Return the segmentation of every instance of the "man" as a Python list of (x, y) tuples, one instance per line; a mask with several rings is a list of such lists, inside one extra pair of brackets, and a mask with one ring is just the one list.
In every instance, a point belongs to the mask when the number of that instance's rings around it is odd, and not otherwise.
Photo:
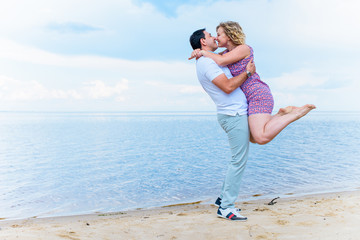
[[(256, 71), (255, 66), (252, 61), (246, 66), (247, 71), (233, 78), (228, 67), (219, 67), (211, 58), (201, 57), (196, 61), (197, 75), (202, 86), (215, 103), (217, 108), (218, 120), (221, 126), (227, 134), (232, 154), (232, 158), (229, 164), (220, 196), (216, 201), (215, 205), (219, 206), (217, 213), (218, 216), (231, 220), (240, 221), (245, 221), (248, 219), (239, 213), (240, 210), (235, 208), (235, 202), (239, 193), (241, 179), (248, 158), (249, 140), (249, 132), (247, 114), (247, 102), (244, 94), (239, 87), (248, 77)], [(190, 38), (190, 43), (193, 49), (201, 49), (207, 51), (215, 51), (217, 48), (216, 38), (214, 37), (203, 28), (194, 32)]]

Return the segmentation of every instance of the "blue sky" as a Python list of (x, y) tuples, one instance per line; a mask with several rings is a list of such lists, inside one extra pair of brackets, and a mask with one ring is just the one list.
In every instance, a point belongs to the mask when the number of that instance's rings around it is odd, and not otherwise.
[(239, 22), (247, 36), (247, 43), (254, 48), (257, 70), (263, 80), (269, 84), (275, 99), (275, 110), (282, 106), (314, 103), (320, 111), (360, 111), (360, 82), (358, 78), (360, 74), (360, 14), (360, 3), (355, 0), (282, 0), (202, 1), (100, 0), (65, 0), (61, 1), (37, 0), (32, 1), (15, 0), (0, 2), (0, 111), (215, 111), (214, 104), (199, 85), (196, 75), (194, 61), (187, 60), (191, 50), (188, 40), (194, 30), (205, 27), (214, 35), (218, 22), (230, 20)]

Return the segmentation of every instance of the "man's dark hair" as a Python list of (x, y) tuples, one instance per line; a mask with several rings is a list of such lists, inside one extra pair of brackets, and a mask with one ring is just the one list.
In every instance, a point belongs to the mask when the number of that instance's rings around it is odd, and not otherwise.
[(193, 49), (201, 49), (201, 45), (200, 40), (205, 37), (204, 31), (207, 29), (204, 28), (202, 29), (200, 29), (194, 32), (190, 37), (190, 43)]

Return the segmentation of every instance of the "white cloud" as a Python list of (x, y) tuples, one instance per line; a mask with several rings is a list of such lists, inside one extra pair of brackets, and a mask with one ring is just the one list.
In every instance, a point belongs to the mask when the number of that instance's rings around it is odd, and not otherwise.
[(72, 98), (76, 99), (81, 98), (77, 92), (73, 90), (67, 90), (69, 91), (64, 90), (48, 89), (38, 82), (36, 81), (21, 81), (17, 80), (4, 76), (0, 76), (0, 99), (7, 101), (21, 101), (53, 99), (61, 99)]
[(355, 0), (343, 0), (345, 1), (331, 0), (314, 1), (308, 0), (298, 0), (294, 2), (294, 10), (295, 14), (291, 14), (289, 24), (288, 31), (292, 40), (297, 44), (305, 44), (312, 47), (316, 46), (321, 47), (340, 49), (359, 46), (360, 34), (360, 29), (356, 23), (360, 22), (360, 16), (358, 13), (360, 9), (360, 2)]
[(166, 91), (171, 92), (174, 94), (185, 94), (183, 95), (192, 94), (203, 94), (204, 92), (203, 88), (199, 85), (201, 84), (194, 85), (176, 84), (175, 84), (157, 81), (148, 81), (144, 84), (155, 87), (161, 91)]
[[(154, 61), (132, 61), (106, 57), (77, 55), (73, 56), (57, 54), (9, 41), (0, 40), (5, 46), (9, 46), (8, 50), (0, 45), (0, 59), (5, 64), (11, 62), (15, 65), (22, 66), (22, 71), (18, 72), (16, 68), (12, 73), (5, 75), (16, 76), (18, 82), (17, 87), (8, 92), (6, 96), (13, 94), (12, 101), (23, 99), (18, 93), (33, 88), (33, 94), (26, 94), (27, 105), (34, 106), (39, 103), (33, 103), (29, 100), (52, 99), (63, 99), (64, 101), (55, 106), (63, 105), (73, 109), (75, 104), (69, 104), (65, 101), (70, 99), (87, 101), (88, 100), (113, 99), (116, 103), (110, 110), (128, 109), (131, 105), (131, 110), (136, 109), (141, 110), (145, 105), (148, 110), (152, 106), (156, 109), (170, 108), (171, 103), (186, 110), (186, 105), (191, 104), (191, 100), (181, 98), (190, 95), (204, 94), (197, 82), (194, 62)], [(157, 84), (160, 86), (149, 89), (145, 86)], [(95, 105), (90, 101), (86, 107), (90, 109)], [(33, 84), (33, 87), (26, 86), (30, 80)], [(119, 101), (125, 104), (118, 105)], [(108, 109), (108, 105), (102, 109)]]
[(104, 82), (100, 81), (99, 80), (86, 83), (85, 82), (86, 86), (84, 88), (89, 96), (90, 98), (95, 99), (108, 98), (114, 96), (115, 96), (116, 100), (119, 101), (124, 101), (125, 99), (122, 95), (123, 92), (128, 89), (128, 80), (123, 78), (120, 82), (116, 83), (116, 85), (112, 87), (111, 86), (107, 86)]
[(318, 74), (325, 71), (325, 69), (304, 69), (292, 72), (284, 73), (279, 77), (264, 79), (265, 82), (269, 85), (274, 97), (275, 105), (275, 110), (281, 107), (290, 105), (301, 106), (308, 103), (315, 104), (320, 111), (329, 111), (333, 110), (342, 111), (360, 111), (360, 106), (356, 103), (360, 102), (360, 95), (357, 93), (360, 88), (360, 82), (355, 80), (353, 81), (348, 79), (355, 79), (360, 73), (358, 69), (351, 69), (351, 71), (345, 71), (346, 68), (341, 67), (333, 70), (327, 74)]
[(265, 81), (271, 83), (272, 86), (276, 88), (281, 89), (284, 91), (290, 90), (294, 90), (300, 88), (304, 88), (306, 89), (311, 88), (315, 88), (325, 84), (328, 79), (322, 76), (315, 76), (315, 73), (311, 71), (313, 70), (307, 69), (301, 69), (294, 72), (288, 73), (282, 73), (282, 75), (278, 77), (265, 79), (267, 80)]
[(115, 70), (122, 73), (124, 77), (132, 76), (132, 78), (145, 80), (154, 79), (162, 79), (174, 82), (179, 81), (183, 82), (193, 78), (195, 70), (194, 62), (168, 61), (133, 61), (115, 58), (97, 56), (81, 55), (70, 55), (56, 54), (33, 47), (26, 46), (18, 43), (0, 38), (0, 59), (11, 60), (18, 62), (23, 62), (31, 64), (48, 65), (62, 67), (86, 69), (96, 69)]
[(115, 84), (115, 86), (107, 86), (104, 82), (97, 80), (98, 81), (87, 82), (83, 83), (84, 87), (77, 89), (70, 89), (66, 90), (60, 89), (51, 89), (47, 88), (39, 82), (35, 81), (29, 81), (31, 82), (15, 80), (5, 76), (0, 76), (0, 99), (6, 101), (32, 101), (41, 100), (68, 99), (72, 100), (93, 99), (103, 99), (115, 97), (116, 101), (124, 101), (123, 93), (128, 89), (128, 79), (123, 79)]

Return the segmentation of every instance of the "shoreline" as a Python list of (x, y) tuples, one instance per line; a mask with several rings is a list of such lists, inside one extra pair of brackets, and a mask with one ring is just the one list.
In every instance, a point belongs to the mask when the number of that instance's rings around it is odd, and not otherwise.
[[(205, 199), (195, 199), (188, 201), (181, 202), (169, 203), (163, 205), (159, 205), (144, 207), (140, 207), (128, 208), (112, 211), (92, 211), (80, 213), (76, 213), (72, 214), (70, 213), (62, 215), (37, 215), (22, 217), (5, 217), (0, 215), (0, 227), (2, 222), (13, 221), (18, 221), (32, 219), (46, 219), (57, 218), (70, 217), (96, 215), (112, 214), (120, 212), (125, 212), (148, 211), (169, 207), (174, 207), (178, 206), (199, 204), (202, 205), (215, 205), (213, 204), (217, 197), (217, 195), (211, 198), (209, 197)], [(353, 187), (351, 188), (346, 188), (346, 190), (335, 189), (332, 191), (327, 190), (323, 191), (305, 192), (306, 193), (293, 192), (274, 194), (264, 194), (260, 193), (251, 195), (239, 195), (238, 199), (241, 199), (235, 204), (240, 204), (243, 202), (247, 202), (270, 201), (275, 198), (279, 198), (283, 200), (291, 198), (303, 198), (309, 196), (328, 195), (326, 194), (353, 192), (360, 191), (360, 187)]]
[[(160, 205), (145, 207), (139, 207), (129, 208), (112, 211), (105, 212), (99, 211), (92, 211), (81, 213), (76, 213), (72, 214), (70, 213), (62, 215), (38, 215), (23, 217), (8, 217), (0, 216), (0, 227), (2, 222), (27, 220), (32, 219), (44, 219), (61, 218), (81, 216), (104, 215), (110, 215), (122, 212), (126, 212), (149, 211), (160, 209), (168, 207), (173, 207), (191, 205), (199, 204), (200, 205), (215, 205), (213, 204), (217, 197), (215, 196), (213, 197), (200, 200), (196, 199), (190, 200), (190, 201), (170, 203), (164, 205)], [(239, 195), (238, 199), (242, 199), (235, 204), (240, 204), (243, 202), (248, 202), (269, 201), (269, 202), (275, 198), (279, 198), (283, 200), (290, 198), (301, 198), (309, 196), (313, 196), (324, 195), (335, 193), (342, 193), (360, 191), (360, 187), (355, 188), (349, 188), (346, 190), (341, 190), (337, 189), (333, 191), (314, 192), (300, 193), (293, 192), (277, 194), (256, 194), (244, 196)]]
[(17, 220), (0, 220), (0, 239), (112, 239), (223, 239), (227, 238), (244, 239), (355, 239), (360, 232), (356, 227), (360, 221), (360, 190), (355, 191), (326, 193), (301, 196), (292, 196), (276, 199), (274, 205), (266, 205), (273, 199), (259, 199), (248, 201), (239, 201), (236, 206), (242, 208), (242, 214), (248, 217), (248, 222), (234, 222), (217, 217), (215, 205), (200, 202), (177, 204), (154, 208), (104, 213), (57, 217), (32, 218)]

